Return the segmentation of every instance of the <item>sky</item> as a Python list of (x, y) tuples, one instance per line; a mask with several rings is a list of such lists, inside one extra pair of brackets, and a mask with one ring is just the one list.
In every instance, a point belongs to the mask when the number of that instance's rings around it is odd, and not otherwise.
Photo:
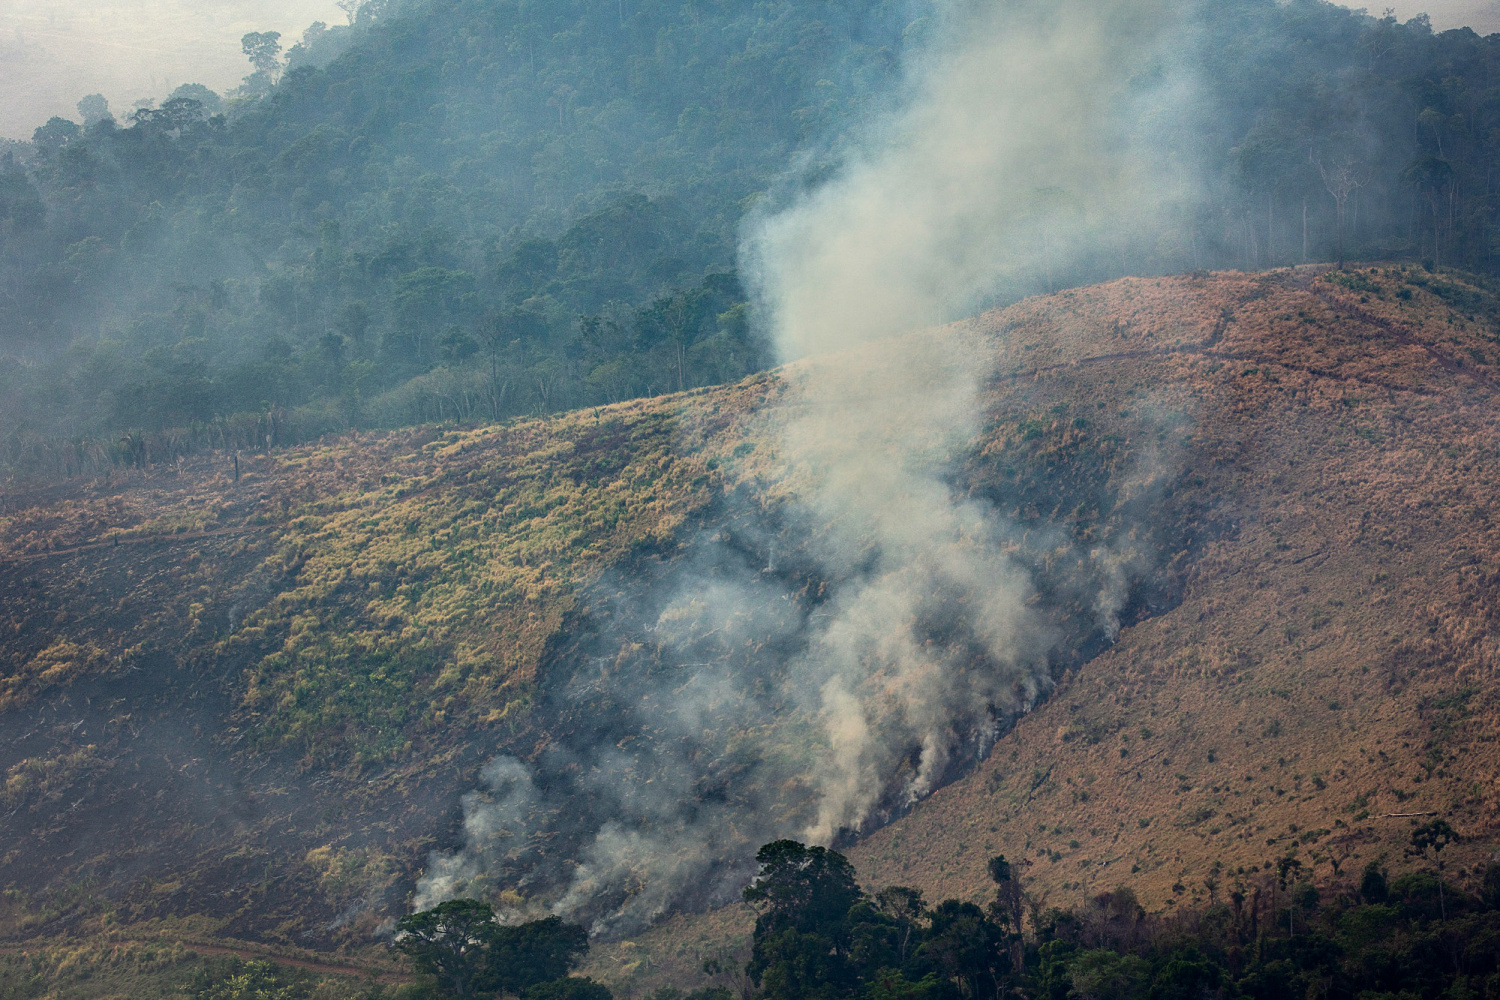
[(1378, 2), (1369, 3), (1351, 3), (1346, 6), (1367, 8), (1371, 13), (1378, 14), (1388, 7), (1393, 8), (1402, 21), (1423, 12), (1429, 14), (1436, 29), (1442, 30), (1453, 27), (1468, 26), (1483, 35), (1500, 31), (1500, 0), (1428, 0), (1420, 3), (1406, 2)]
[[(314, 20), (340, 24), (343, 16), (330, 0), (0, 0), (0, 137), (28, 138), (35, 127), (54, 115), (76, 118), (75, 102), (85, 94), (103, 93), (122, 120), (139, 98), (161, 99), (180, 83), (197, 82), (221, 92), (237, 85), (248, 70), (238, 39), (248, 31), (278, 30), (289, 45)], [(1401, 0), (1393, 5), (1402, 20), (1426, 10), (1438, 29), (1469, 24), (1482, 34), (1500, 31), (1500, 0)], [(1373, 13), (1384, 9), (1385, 2), (1368, 5)]]
[(249, 31), (277, 30), (289, 46), (312, 22), (347, 23), (332, 0), (0, 0), (0, 137), (29, 138), (32, 131), (54, 114), (77, 119), (76, 102), (87, 94), (103, 92), (117, 118), (124, 119), (138, 98), (161, 99), (180, 83), (200, 82), (219, 92), (235, 87), (249, 70), (238, 40)]

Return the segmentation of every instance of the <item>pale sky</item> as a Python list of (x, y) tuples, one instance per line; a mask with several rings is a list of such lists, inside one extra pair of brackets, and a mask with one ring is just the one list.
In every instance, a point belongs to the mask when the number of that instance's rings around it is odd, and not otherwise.
[[(238, 47), (240, 36), (249, 31), (278, 30), (288, 46), (315, 20), (341, 24), (343, 16), (330, 0), (0, 0), (0, 137), (24, 138), (53, 114), (77, 119), (76, 100), (99, 91), (108, 98), (117, 117), (123, 120), (138, 98), (160, 99), (180, 83), (197, 82), (221, 92), (237, 85), (249, 68)], [(1399, 0), (1393, 5), (1403, 21), (1426, 9), (1438, 29), (1468, 24), (1483, 35), (1500, 30), (1500, 0)], [(1388, 0), (1377, 0), (1367, 8), (1379, 14)]]
[(1370, 13), (1379, 15), (1387, 8), (1393, 8), (1400, 19), (1404, 21), (1425, 11), (1430, 15), (1435, 29), (1440, 30), (1454, 27), (1469, 26), (1483, 36), (1500, 30), (1500, 0), (1428, 0), (1421, 2), (1378, 0), (1367, 2), (1344, 4), (1353, 7), (1365, 7)]
[(75, 104), (84, 94), (103, 93), (122, 122), (138, 98), (160, 99), (181, 83), (200, 82), (221, 93), (237, 84), (250, 69), (238, 42), (247, 31), (278, 30), (289, 47), (314, 20), (333, 24), (348, 23), (331, 0), (0, 0), (0, 137), (24, 138), (53, 114), (78, 120)]

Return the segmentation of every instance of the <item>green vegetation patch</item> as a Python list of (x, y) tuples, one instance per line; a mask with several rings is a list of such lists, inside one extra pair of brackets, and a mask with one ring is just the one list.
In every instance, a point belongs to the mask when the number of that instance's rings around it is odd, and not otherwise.
[(719, 480), (698, 453), (704, 431), (700, 422), (679, 420), (679, 404), (644, 403), (576, 414), (565, 418), (450, 433), (427, 445), (438, 471), (366, 493), (350, 493), (297, 512), (259, 574), (288, 581), (287, 587), (216, 646), (215, 656), (251, 658), (243, 705), (266, 745), (349, 751), (360, 759), (386, 759), (406, 749), (413, 734), (458, 720), (491, 724), (510, 718), (527, 703), (538, 656), (572, 605), (573, 590), (604, 567), (633, 554), (670, 547), (683, 524), (710, 501)]

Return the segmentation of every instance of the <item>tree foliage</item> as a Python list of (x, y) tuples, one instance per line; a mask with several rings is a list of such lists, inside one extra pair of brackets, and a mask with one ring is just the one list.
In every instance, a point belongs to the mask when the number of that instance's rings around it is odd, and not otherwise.
[[(1500, 864), (1489, 865), (1472, 893), (1421, 872), (1387, 881), (1382, 867), (1370, 864), (1357, 892), (1345, 885), (1321, 889), (1297, 879), (1295, 867), (1268, 865), (1264, 872), (1235, 874), (1231, 903), (1148, 916), (1129, 887), (1102, 894), (1075, 910), (1045, 909), (1023, 889), (1023, 866), (996, 857), (989, 866), (998, 891), (989, 909), (951, 898), (927, 909), (913, 890), (895, 887), (856, 900), (841, 920), (803, 902), (819, 894), (808, 847), (780, 841), (763, 849), (755, 902), (762, 908), (749, 969), (765, 1000), (854, 997), (878, 1000), (975, 1000), (1006, 996), (1051, 1000), (1267, 1000), (1306, 996), (1368, 1000), (1398, 997), (1424, 999), (1500, 996)], [(785, 886), (781, 920), (768, 920), (772, 885)], [(833, 936), (815, 929), (839, 926), (851, 946), (840, 951)], [(1446, 823), (1413, 839), (1443, 839)], [(909, 927), (914, 945), (903, 955), (898, 945)], [(1294, 920), (1285, 902), (1291, 897), (1299, 909)], [(1025, 914), (1024, 925), (1010, 915), (1017, 906)]]
[(531, 1000), (609, 1000), (609, 991), (587, 979), (568, 978), (569, 970), (588, 949), (588, 936), (582, 927), (551, 917), (516, 925), (498, 924), (491, 905), (474, 899), (453, 899), (404, 917), (397, 923), (395, 948), (409, 956), (418, 971), (431, 976), (446, 995), (465, 997), (502, 993)]

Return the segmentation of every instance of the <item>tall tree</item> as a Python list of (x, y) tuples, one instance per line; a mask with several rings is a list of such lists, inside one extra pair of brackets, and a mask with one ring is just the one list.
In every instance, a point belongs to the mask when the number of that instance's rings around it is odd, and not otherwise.
[(456, 899), (444, 902), (433, 908), (403, 917), (396, 926), (395, 947), (409, 956), (419, 971), (434, 976), (443, 990), (457, 997), (472, 996), (486, 988), (491, 940), (497, 927), (492, 909), (488, 904), (472, 899)]

